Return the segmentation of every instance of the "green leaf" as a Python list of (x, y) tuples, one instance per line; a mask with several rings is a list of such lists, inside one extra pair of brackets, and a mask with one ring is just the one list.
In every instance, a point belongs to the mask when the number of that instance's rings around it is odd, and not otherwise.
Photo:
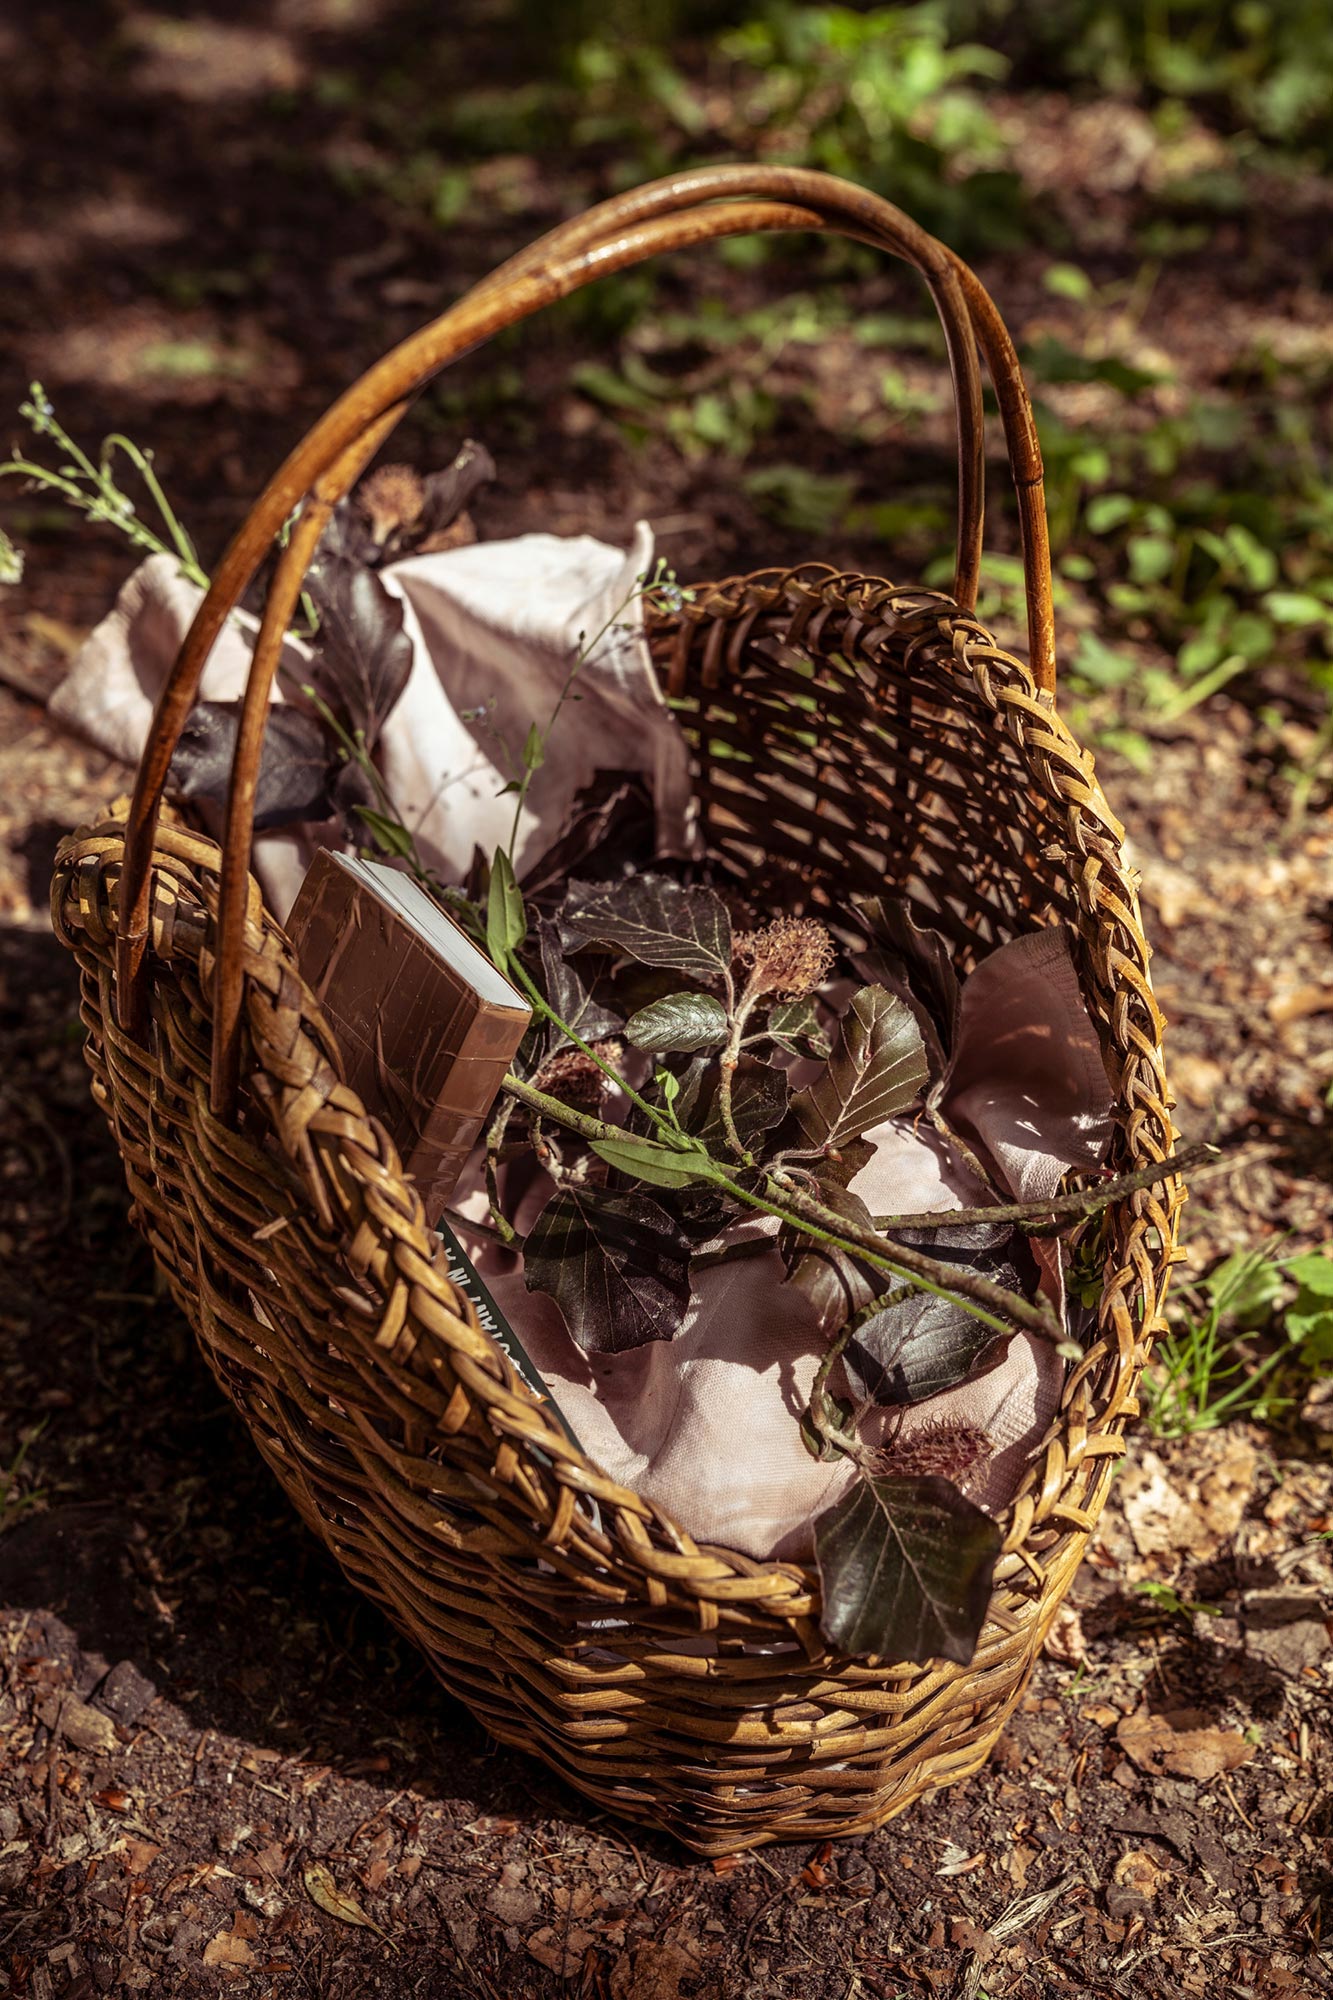
[(554, 1299), (576, 1344), (587, 1353), (601, 1355), (626, 1352), (653, 1341), (671, 1339), (683, 1322), (690, 1299), (689, 1242), (663, 1207), (638, 1191), (613, 1194), (573, 1183), (557, 1193), (542, 1211), (524, 1244), (524, 1281), (529, 1290), (540, 1290)]
[(833, 1053), (823, 1077), (792, 1098), (792, 1108), (804, 1137), (811, 1146), (822, 1148), (865, 1133), (908, 1107), (919, 1096), (929, 1077), (922, 1035), (910, 1007), (881, 986), (869, 985), (858, 990), (840, 1021)]
[(545, 759), (545, 745), (543, 737), (535, 723), (530, 726), (525, 742), (523, 753), (523, 763), (526, 770), (531, 772), (540, 768)]
[(1131, 575), (1137, 583), (1148, 583), (1161, 581), (1169, 575), (1175, 562), (1176, 552), (1174, 543), (1165, 536), (1148, 534), (1130, 536), (1127, 547)]
[(767, 1032), (780, 1048), (793, 1055), (811, 1054), (826, 1057), (831, 1049), (831, 1040), (819, 1021), (813, 1001), (807, 997), (780, 1002), (771, 1009), (766, 1024)]
[(1263, 608), (1276, 623), (1288, 626), (1312, 626), (1326, 623), (1332, 614), (1329, 605), (1309, 593), (1286, 590), (1271, 590), (1262, 599)]
[(1259, 540), (1252, 531), (1239, 523), (1234, 523), (1226, 530), (1225, 541), (1230, 555), (1248, 587), (1255, 591), (1267, 591), (1277, 582), (1278, 564), (1275, 554)]
[(1244, 1330), (1257, 1330), (1267, 1323), (1284, 1289), (1282, 1269), (1261, 1251), (1242, 1251), (1234, 1253), (1213, 1269), (1201, 1287), (1210, 1303), (1234, 1325)]
[(1077, 301), (1084, 301), (1093, 295), (1093, 284), (1086, 271), (1080, 267), (1069, 263), (1055, 263), (1048, 267), (1043, 276), (1044, 288), (1053, 295)]
[(633, 875), (590, 903), (564, 917), (565, 928), (577, 938), (622, 950), (643, 963), (713, 979), (728, 972), (733, 954), (730, 920), (722, 900), (707, 888), (685, 887), (661, 876)]
[(626, 1023), (626, 1034), (632, 1044), (651, 1053), (689, 1052), (721, 1046), (727, 1040), (728, 1024), (726, 1011), (712, 995), (690, 992), (680, 992), (657, 1001), (635, 1012)]
[(1081, 635), (1073, 663), (1073, 670), (1077, 676), (1097, 686), (1118, 686), (1129, 680), (1135, 674), (1135, 663), (1132, 657), (1114, 650), (1092, 632), (1086, 631)]
[(1095, 536), (1102, 536), (1125, 524), (1134, 515), (1135, 503), (1131, 496), (1123, 493), (1111, 493), (1096, 496), (1089, 500), (1084, 511), (1084, 519), (1089, 532)]
[(357, 816), (364, 822), (382, 851), (401, 858), (410, 858), (412, 851), (412, 840), (406, 829), (399, 823), (359, 803), (355, 808)]
[(622, 1138), (591, 1141), (591, 1150), (614, 1169), (646, 1183), (667, 1188), (682, 1188), (713, 1177), (712, 1163), (704, 1149), (697, 1146), (679, 1150), (628, 1133)]
[(919, 1663), (942, 1657), (964, 1666), (970, 1663), (989, 1605), (994, 1567), (1003, 1542), (999, 1527), (946, 1480), (937, 1476), (904, 1478), (861, 1475), (850, 1494), (815, 1520), (816, 1551), (823, 1601), (821, 1629), (831, 1645), (848, 1654)]
[(1310, 1313), (1301, 1313), (1294, 1310), (1286, 1314), (1285, 1326), (1289, 1340), (1300, 1349), (1300, 1359), (1307, 1368), (1322, 1370), (1333, 1358), (1333, 1309), (1325, 1309)]
[(781, 464), (762, 468), (743, 476), (742, 487), (762, 512), (782, 526), (799, 533), (822, 535), (832, 532), (846, 515), (855, 491), (856, 481), (851, 475), (819, 473), (805, 466)]
[(1316, 1252), (1295, 1257), (1287, 1262), (1285, 1268), (1287, 1275), (1299, 1285), (1302, 1291), (1321, 1297), (1333, 1298), (1333, 1258), (1321, 1252)]
[(504, 850), (497, 850), (492, 864), (487, 905), (487, 950), (494, 963), (503, 970), (512, 953), (526, 936), (527, 924), (523, 899), (517, 884), (510, 858)]

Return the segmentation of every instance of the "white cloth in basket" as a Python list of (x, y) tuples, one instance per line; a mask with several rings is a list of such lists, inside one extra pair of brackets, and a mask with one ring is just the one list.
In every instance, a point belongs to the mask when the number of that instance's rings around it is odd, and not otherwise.
[[(617, 1482), (654, 1500), (700, 1543), (733, 1547), (756, 1558), (808, 1559), (813, 1553), (813, 1517), (840, 1498), (854, 1476), (846, 1460), (823, 1464), (807, 1454), (797, 1431), (822, 1349), (811, 1306), (791, 1284), (776, 1250), (734, 1256), (697, 1274), (687, 1320), (675, 1339), (592, 1361), (575, 1346), (553, 1301), (527, 1289), (515, 1260), (460, 1224), (459, 1233), (501, 1310), (514, 1326), (586, 1451)], [(991, 954), (963, 985), (960, 1034), (943, 1102), (946, 1116), (988, 1159), (1017, 1200), (1036, 1200), (1051, 1193), (1066, 1170), (1097, 1166), (1109, 1143), (1112, 1096), (1095, 1034), (1083, 1006), (1066, 934), (1053, 927), (1016, 940)], [(1048, 1340), (1019, 1332), (1000, 1365), (902, 1413), (903, 1440), (962, 1424), (987, 1432), (992, 1449), (960, 1482), (969, 1499), (992, 1513), (1005, 1507), (1058, 1408), (1065, 1364)], [(899, 1118), (870, 1133), (876, 1154), (851, 1184), (873, 1214), (934, 1212), (978, 1205), (991, 1199), (971, 1176), (953, 1167), (934, 1133)], [(478, 1162), (458, 1208), (479, 1221), (487, 1211)], [(776, 1232), (776, 1223), (756, 1216), (727, 1238), (733, 1247)], [(535, 1188), (518, 1220), (527, 1228), (551, 1186)], [(871, 1421), (883, 1431), (898, 1420), (879, 1413)], [(1054, 1293), (1058, 1281), (1047, 1266), (1046, 1285)]]
[[(690, 787), (686, 745), (658, 685), (647, 647), (637, 585), (653, 564), (652, 530), (641, 521), (628, 552), (586, 537), (533, 534), (411, 557), (380, 572), (387, 587), (402, 599), (415, 657), (406, 689), (384, 726), (378, 752), (389, 795), (429, 865), (450, 882), (466, 876), (476, 844), (488, 855), (509, 839), (514, 799), (503, 794), (532, 721), (547, 721), (581, 640), (591, 646), (563, 727), (556, 729), (525, 801), (515, 856), (520, 874), (559, 838), (575, 796), (601, 769), (641, 772), (655, 801), (659, 855), (687, 852)], [(156, 702), (202, 595), (166, 554), (143, 562), (125, 583), (114, 607), (89, 636), (51, 700), (51, 713), (112, 755), (137, 763)], [(272, 913), (284, 920), (317, 846), (337, 844), (336, 828), (296, 826), (258, 836), (254, 864)], [(203, 671), (200, 699), (230, 701), (243, 691), (257, 620), (237, 612), (217, 641)], [(289, 639), (283, 665), (301, 679), (304, 648)]]

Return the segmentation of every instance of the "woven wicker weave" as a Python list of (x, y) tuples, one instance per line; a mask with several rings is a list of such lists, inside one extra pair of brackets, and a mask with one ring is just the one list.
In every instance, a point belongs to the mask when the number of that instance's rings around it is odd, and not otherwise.
[[(1170, 1181), (1110, 1210), (1100, 1326), (1010, 1512), (990, 1615), (972, 1665), (898, 1666), (832, 1657), (819, 1637), (814, 1574), (697, 1544), (639, 1495), (614, 1485), (548, 1421), (447, 1281), (391, 1143), (339, 1078), (339, 1055), (248, 870), (257, 756), (277, 649), (319, 529), (424, 379), (475, 342), (597, 274), (665, 249), (754, 228), (833, 228), (906, 257), (927, 276), (946, 327), (960, 416), (960, 558), (952, 596), (810, 566), (701, 587), (676, 620), (657, 620), (652, 639), (695, 753), (704, 829), (711, 852), (761, 899), (818, 908), (828, 888), (898, 889), (955, 942), (960, 966), (1010, 936), (1059, 919), (1075, 926), (1080, 978), (1117, 1084), (1116, 1167), (1138, 1168), (1168, 1156), (1173, 1134), (1134, 884), (1090, 761), (1057, 718), (1040, 462), (1022, 380), (994, 308), (966, 267), (875, 196), (798, 170), (728, 168), (683, 175), (618, 199), (539, 243), (362, 378), (277, 473), (224, 560), (162, 700), (129, 812), (66, 839), (53, 884), (54, 925), (80, 961), (94, 1096), (115, 1128), (138, 1223), (214, 1370), (284, 1488), (347, 1573), (425, 1651), (441, 1678), (502, 1741), (536, 1753), (602, 1806), (668, 1829), (702, 1853), (865, 1830), (983, 1762), (1016, 1700), (1101, 1509), (1149, 1340), (1158, 1329), (1182, 1188)], [(275, 573), (253, 669), (223, 847), (162, 818), (166, 766), (212, 639), (296, 502), (308, 502)], [(1021, 504), (1032, 668), (1004, 652), (973, 617), (981, 520), (980, 346), (995, 379)]]

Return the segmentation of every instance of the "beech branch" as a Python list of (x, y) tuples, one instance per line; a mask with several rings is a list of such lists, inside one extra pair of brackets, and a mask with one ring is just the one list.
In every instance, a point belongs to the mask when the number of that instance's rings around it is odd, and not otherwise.
[[(761, 1195), (737, 1184), (728, 1169), (679, 1132), (674, 1150), (683, 1153), (682, 1166), (745, 1206), (787, 1223), (803, 1235), (853, 1256), (892, 1277), (909, 1280), (915, 1288), (951, 1299), (1001, 1334), (1019, 1326), (1059, 1342), (1065, 1335), (1057, 1314), (1044, 1296), (1032, 1301), (976, 1273), (962, 1271), (915, 1248), (886, 1240), (873, 1229), (862, 1229), (800, 1191), (767, 1178)], [(514, 1098), (542, 1116), (590, 1141), (634, 1142), (625, 1129), (576, 1110), (510, 1074), (502, 1086)]]
[(1116, 1178), (1091, 1189), (1075, 1191), (1032, 1203), (1013, 1203), (913, 1214), (874, 1217), (877, 1229), (946, 1229), (974, 1225), (1014, 1223), (1031, 1236), (1059, 1235), (1078, 1221), (1091, 1218), (1130, 1194), (1156, 1185), (1220, 1155), (1220, 1148), (1207, 1142), (1198, 1142), (1159, 1162)]

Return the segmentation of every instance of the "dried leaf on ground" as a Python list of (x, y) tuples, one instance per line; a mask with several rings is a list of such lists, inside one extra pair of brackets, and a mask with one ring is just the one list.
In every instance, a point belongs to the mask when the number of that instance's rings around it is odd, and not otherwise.
[(348, 1925), (380, 1930), (354, 1899), (340, 1890), (330, 1872), (321, 1862), (311, 1862), (302, 1870), (302, 1880), (311, 1900), (327, 1914)]
[[(1199, 1780), (1208, 1779), (1239, 1767), (1253, 1756), (1254, 1748), (1239, 1731), (1222, 1730), (1210, 1727), (1176, 1726), (1171, 1715), (1141, 1712), (1123, 1719), (1117, 1729), (1117, 1740), (1131, 1762), (1140, 1770), (1152, 1776), (1166, 1775)], [(1193, 1722), (1194, 1711), (1173, 1712), (1183, 1722)]]
[(1066, 1603), (1060, 1606), (1045, 1639), (1044, 1650), (1048, 1656), (1064, 1664), (1077, 1665), (1086, 1658), (1087, 1644), (1078, 1610)]
[(699, 1972), (699, 1960), (680, 1945), (668, 1940), (642, 1946), (631, 1955), (623, 1956), (612, 1969), (610, 1984), (612, 2000), (681, 2000), (682, 1982), (696, 1978)]
[(55, 1734), (74, 1747), (104, 1755), (115, 1749), (118, 1741), (115, 1726), (110, 1719), (71, 1693), (54, 1696), (39, 1708), (39, 1719)]
[(1220, 1432), (1215, 1437), (1196, 1441), (1201, 1471), (1183, 1484), (1155, 1451), (1145, 1449), (1125, 1471), (1118, 1485), (1118, 1500), (1138, 1554), (1211, 1558), (1236, 1534), (1251, 1498), (1257, 1469), (1256, 1451), (1245, 1439)]
[(210, 1967), (222, 1965), (249, 1966), (256, 1961), (250, 1940), (257, 1936), (257, 1921), (243, 1912), (237, 1912), (230, 1928), (217, 1932), (206, 1945), (203, 1954), (203, 1964)]
[(564, 1931), (551, 1926), (544, 1926), (526, 1940), (526, 1949), (536, 1961), (560, 1977), (571, 1978), (581, 1969), (586, 1952), (597, 1942), (589, 1932), (575, 1928)]
[(1285, 1677), (1294, 1678), (1323, 1665), (1330, 1656), (1331, 1641), (1329, 1621), (1324, 1617), (1322, 1597), (1317, 1591), (1280, 1589), (1248, 1592), (1244, 1600), (1244, 1642), (1246, 1652)]
[(1121, 1857), (1114, 1870), (1114, 1881), (1119, 1886), (1127, 1888), (1151, 1900), (1156, 1894), (1162, 1882), (1169, 1879), (1169, 1871), (1161, 1867), (1145, 1850), (1131, 1850)]

